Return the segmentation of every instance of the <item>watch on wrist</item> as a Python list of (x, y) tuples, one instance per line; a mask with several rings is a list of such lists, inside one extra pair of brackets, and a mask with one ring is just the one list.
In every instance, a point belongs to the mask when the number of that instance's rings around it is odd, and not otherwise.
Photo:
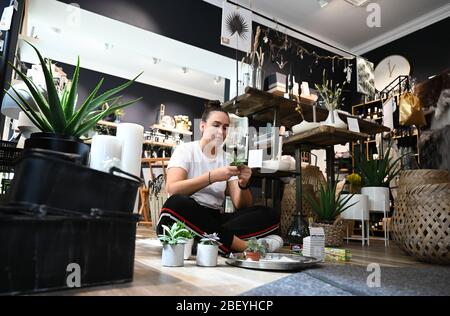
[(241, 190), (248, 190), (250, 187), (250, 183), (249, 181), (245, 187), (241, 186), (241, 185), (238, 181), (238, 185)]

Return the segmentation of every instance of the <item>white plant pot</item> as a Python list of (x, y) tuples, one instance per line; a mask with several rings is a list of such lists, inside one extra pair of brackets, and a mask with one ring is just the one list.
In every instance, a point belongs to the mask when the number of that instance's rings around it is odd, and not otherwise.
[[(348, 201), (347, 205), (355, 204), (340, 214), (342, 218), (348, 220), (369, 220), (369, 199), (367, 195), (359, 194), (354, 194), (352, 198)], [(349, 194), (341, 194), (341, 200), (348, 198)]]
[(184, 260), (188, 260), (191, 257), (192, 253), (192, 249), (194, 241), (194, 239), (190, 239), (183, 245), (185, 245), (184, 250)]
[[(326, 120), (323, 122), (321, 122), (321, 125), (331, 126), (337, 128), (347, 129), (347, 124), (343, 121), (341, 120), (337, 111), (335, 109), (334, 111), (330, 111), (328, 116)], [(334, 120), (333, 118), (334, 116)]]
[(218, 256), (218, 246), (216, 245), (210, 245), (198, 244), (197, 249), (197, 251), (196, 262), (198, 266), (211, 267), (217, 266)]
[(380, 212), (389, 211), (390, 207), (390, 192), (389, 188), (385, 187), (362, 187), (361, 193), (368, 196), (369, 202), (369, 210), (371, 211)]
[(292, 129), (293, 134), (297, 134), (308, 131), (320, 126), (320, 123), (316, 122), (315, 123), (313, 122), (302, 121), (301, 123), (293, 126)]
[(184, 244), (177, 244), (175, 245), (165, 245), (163, 246), (162, 255), (162, 265), (168, 267), (180, 267), (184, 266)]

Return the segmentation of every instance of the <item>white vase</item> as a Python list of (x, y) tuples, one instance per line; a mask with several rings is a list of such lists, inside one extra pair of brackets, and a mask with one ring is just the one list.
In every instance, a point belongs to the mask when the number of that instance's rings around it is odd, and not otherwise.
[(218, 246), (216, 245), (210, 245), (198, 244), (197, 249), (196, 263), (198, 266), (211, 267), (217, 266), (218, 256)]
[(385, 212), (389, 211), (390, 207), (390, 192), (389, 188), (385, 187), (362, 187), (361, 193), (368, 196), (369, 200), (369, 210), (376, 212)]
[[(347, 205), (355, 204), (350, 207), (341, 214), (341, 218), (349, 220), (369, 220), (369, 201), (368, 196), (361, 194), (354, 194), (352, 198), (348, 201)], [(348, 198), (351, 195), (347, 194), (341, 194), (341, 201)]]
[(304, 120), (299, 124), (293, 126), (292, 128), (292, 132), (295, 134), (297, 134), (308, 131), (320, 126), (320, 123), (316, 122), (308, 122)]
[(180, 267), (184, 266), (184, 244), (168, 245), (168, 244), (163, 246), (162, 255), (162, 265), (168, 267)]
[(184, 260), (188, 260), (191, 257), (193, 244), (194, 243), (194, 239), (190, 239), (185, 243), (184, 252)]
[(347, 129), (347, 124), (343, 121), (341, 120), (337, 111), (335, 110), (333, 111), (329, 111), (329, 113), (327, 119), (323, 122), (321, 122), (322, 125), (331, 126), (337, 128)]

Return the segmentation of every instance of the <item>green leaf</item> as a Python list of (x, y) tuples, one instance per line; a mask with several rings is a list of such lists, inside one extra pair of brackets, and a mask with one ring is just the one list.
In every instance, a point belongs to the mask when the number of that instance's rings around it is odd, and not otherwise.
[(59, 98), (57, 90), (54, 83), (50, 63), (50, 69), (46, 68), (46, 63), (44, 59), (37, 48), (31, 43), (27, 42), (35, 51), (41, 63), (42, 68), (45, 78), (48, 96), (48, 103), (50, 111), (51, 120), (50, 121), (56, 133), (63, 133), (65, 128), (66, 122), (64, 115)]
[(67, 102), (65, 109), (65, 116), (66, 120), (69, 120), (72, 116), (75, 110), (78, 91), (77, 90), (79, 78), (80, 68), (80, 59), (78, 56), (77, 63), (72, 81), (70, 92), (68, 97)]

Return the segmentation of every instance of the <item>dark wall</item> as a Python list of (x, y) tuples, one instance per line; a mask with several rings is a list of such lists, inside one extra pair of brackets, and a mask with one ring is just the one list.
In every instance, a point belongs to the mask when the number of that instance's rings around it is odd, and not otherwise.
[(450, 27), (450, 17), (404, 37), (385, 45), (365, 54), (365, 57), (377, 65), (381, 60), (390, 55), (396, 54), (401, 55), (408, 59), (412, 68), (412, 72), (411, 76), (416, 78), (417, 82), (421, 82), (433, 75), (439, 74), (450, 67), (450, 41), (448, 40)]
[[(138, 82), (128, 88), (122, 93), (124, 96), (123, 101), (132, 100), (142, 97), (143, 100), (124, 109), (125, 115), (121, 121), (142, 124), (147, 131), (150, 125), (154, 124), (161, 104), (166, 104), (166, 114), (172, 116), (181, 114), (188, 115), (193, 122), (194, 118), (200, 118), (203, 111), (205, 100), (203, 99), (143, 84)], [(116, 87), (126, 82), (127, 80), (113, 76), (85, 69), (80, 69), (79, 94), (79, 105), (95, 87), (103, 77), (105, 80), (100, 92)], [(68, 77), (72, 78), (74, 70), (74, 66), (56, 62), (59, 66), (63, 67), (64, 72), (67, 73)]]

